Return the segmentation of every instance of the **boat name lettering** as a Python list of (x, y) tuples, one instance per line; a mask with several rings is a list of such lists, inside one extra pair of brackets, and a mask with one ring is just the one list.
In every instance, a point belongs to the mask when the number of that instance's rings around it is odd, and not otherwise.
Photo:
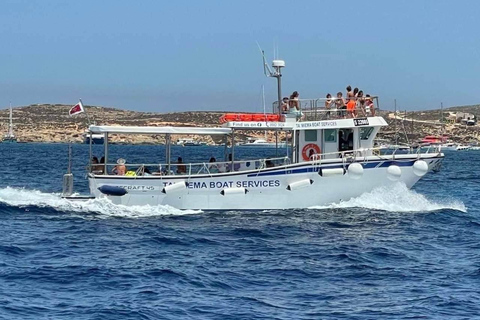
[(357, 119), (353, 119), (355, 127), (356, 126), (362, 126), (369, 125), (368, 119), (366, 118), (355, 118)]
[(119, 187), (124, 189), (128, 191), (131, 190), (147, 191), (151, 191), (155, 190), (155, 186), (149, 186), (141, 185), (137, 186), (133, 185), (127, 185), (123, 186), (119, 186)]
[(313, 122), (297, 123), (296, 126), (298, 128), (305, 128), (324, 127), (332, 127), (337, 126), (337, 122), (335, 121), (316, 121), (318, 122)]
[[(187, 188), (192, 189), (218, 189), (238, 187), (251, 188), (271, 188), (280, 187), (280, 180), (261, 180), (253, 181), (250, 180), (246, 181), (217, 181), (205, 182), (201, 181), (195, 182), (187, 182)], [(174, 184), (169, 182), (164, 182), (164, 186)]]

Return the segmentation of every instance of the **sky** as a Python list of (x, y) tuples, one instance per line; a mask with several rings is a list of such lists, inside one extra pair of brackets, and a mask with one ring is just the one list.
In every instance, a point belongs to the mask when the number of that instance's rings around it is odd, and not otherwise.
[(257, 43), (261, 46), (270, 62), (275, 57), (285, 60), (286, 66), (282, 72), (282, 95), (287, 96), (296, 89), (302, 99), (322, 98), (328, 93), (344, 92), (347, 85), (360, 88), (366, 93), (378, 95), (381, 108), (393, 110), (394, 98), (400, 110), (418, 110), (461, 105), (480, 104), (480, 62), (479, 1), (421, 1), (287, 1), (253, 0), (229, 1), (97, 0), (68, 1), (60, 0), (0, 0), (0, 109), (7, 108), (10, 101), (15, 106), (43, 103), (75, 104), (81, 97), (85, 105), (96, 105), (151, 112), (199, 111), (263, 111), (262, 87), (264, 87), (268, 109), (276, 98), (276, 79), (264, 77), (261, 55)]

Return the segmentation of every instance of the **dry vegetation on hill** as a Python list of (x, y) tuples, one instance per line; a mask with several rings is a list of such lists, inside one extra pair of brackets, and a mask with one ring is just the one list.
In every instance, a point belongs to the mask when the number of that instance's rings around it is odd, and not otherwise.
[[(67, 114), (72, 106), (60, 105), (42, 104), (13, 108), (14, 131), (20, 142), (82, 142), (82, 135), (88, 125), (85, 113), (71, 117)], [(98, 124), (113, 125), (150, 126), (219, 126), (219, 119), (223, 112), (195, 112), (161, 113), (139, 112), (106, 107), (86, 106), (90, 119)], [(440, 110), (429, 110), (425, 111), (407, 112), (406, 119), (414, 119), (414, 121), (395, 119), (392, 112), (382, 112), (381, 115), (391, 124), (396, 121), (399, 141), (406, 141), (407, 135), (410, 142), (416, 141), (426, 135), (439, 135), (443, 131), (450, 136), (452, 140), (462, 142), (479, 141), (480, 126), (467, 127), (460, 125), (446, 125), (443, 130), (439, 122)], [(116, 142), (133, 143), (163, 143), (163, 138), (155, 136), (131, 136), (118, 135), (111, 138)], [(480, 106), (455, 107), (443, 110), (446, 114), (450, 111), (455, 112), (459, 111), (477, 114)], [(9, 109), (2, 109), (0, 113), (0, 131), (3, 133), (7, 131)], [(394, 129), (392, 125), (381, 130), (380, 138), (393, 139)], [(264, 133), (252, 131), (247, 131), (237, 137), (240, 141), (247, 136), (260, 136)], [(201, 141), (210, 143), (219, 141), (214, 141), (209, 137), (196, 137)], [(273, 139), (273, 135), (269, 135), (269, 139)], [(172, 137), (176, 139), (180, 137)]]

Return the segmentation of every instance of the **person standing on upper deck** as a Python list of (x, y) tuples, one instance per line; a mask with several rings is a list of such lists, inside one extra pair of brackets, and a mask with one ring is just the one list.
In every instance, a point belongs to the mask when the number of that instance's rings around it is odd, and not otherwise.
[(346, 98), (349, 99), (350, 97), (354, 97), (354, 94), (353, 94), (351, 86), (350, 85), (346, 87)]
[(281, 108), (281, 112), (284, 113), (288, 113), (289, 111), (289, 104), (288, 97), (284, 97), (282, 100)]
[(345, 102), (345, 98), (344, 100), (342, 92), (338, 92), (336, 96), (338, 97), (335, 100), (335, 105), (337, 110), (339, 110), (338, 115), (342, 117), (346, 116), (345, 115), (345, 113), (344, 109), (346, 109)]
[(329, 92), (326, 96), (325, 105), (325, 109), (327, 110), (326, 114), (326, 118), (329, 119), (330, 119), (330, 110), (332, 106), (333, 103), (331, 94)]
[(301, 112), (300, 108), (299, 93), (296, 91), (294, 91), (290, 97), (289, 104), (290, 110), (289, 112), (296, 115), (297, 120), (301, 118), (302, 118), (303, 114)]
[(374, 104), (370, 95), (371, 94), (366, 94), (365, 105), (365, 109), (367, 117), (368, 116), (375, 116), (375, 109)]

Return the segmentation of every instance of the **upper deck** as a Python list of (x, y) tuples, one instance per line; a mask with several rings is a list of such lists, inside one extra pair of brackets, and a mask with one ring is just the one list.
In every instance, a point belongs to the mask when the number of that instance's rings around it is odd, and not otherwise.
[(347, 107), (349, 99), (343, 97), (339, 98), (334, 97), (330, 98), (300, 99), (288, 100), (281, 106), (279, 106), (278, 101), (272, 103), (272, 113), (289, 114), (298, 104), (298, 109), (304, 116), (298, 120), (301, 121), (311, 121), (337, 119), (361, 117), (368, 117), (375, 116), (379, 109), (379, 101), (378, 96), (372, 96), (370, 97), (366, 97), (352, 98), (354, 104), (353, 108)]

